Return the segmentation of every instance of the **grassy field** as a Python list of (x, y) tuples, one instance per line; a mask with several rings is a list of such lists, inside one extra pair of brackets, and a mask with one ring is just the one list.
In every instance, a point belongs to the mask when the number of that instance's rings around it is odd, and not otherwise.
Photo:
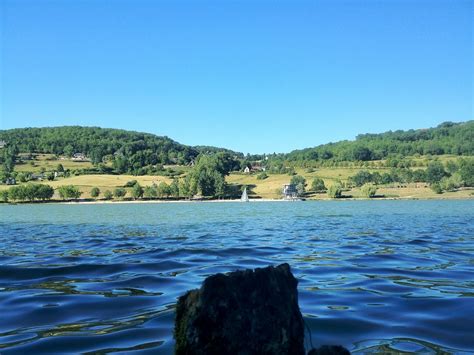
[[(284, 174), (269, 174), (269, 177), (263, 180), (257, 180), (257, 174), (249, 174), (239, 173), (229, 175), (226, 179), (228, 183), (248, 186), (250, 197), (273, 198), (278, 198), (283, 185), (290, 183), (291, 176)], [(362, 168), (320, 168), (311, 173), (307, 173), (305, 169), (296, 169), (296, 174), (303, 176), (306, 180), (309, 188), (313, 179), (318, 177), (324, 180), (326, 187), (329, 187), (339, 180), (344, 182), (351, 176), (356, 174)], [(381, 168), (379, 169), (363, 169), (370, 171), (377, 171), (381, 173), (390, 170)], [(315, 198), (320, 197), (320, 194), (314, 196)], [(326, 194), (322, 194), (325, 198)]]
[[(83, 193), (81, 197), (84, 198), (90, 198), (90, 192), (93, 187), (98, 187), (102, 193), (107, 190), (113, 191), (116, 187), (122, 187), (129, 181), (136, 180), (143, 186), (148, 186), (154, 184), (152, 183), (158, 184), (161, 182), (171, 183), (171, 179), (166, 177), (158, 176), (144, 176), (122, 175), (81, 175), (67, 178), (63, 178), (53, 181), (34, 182), (37, 183), (42, 183), (50, 185), (55, 189), (63, 185), (76, 185)], [(4, 185), (0, 185), (0, 190), (9, 188), (11, 186)]]
[[(54, 171), (59, 164), (63, 165), (64, 169), (68, 169), (73, 170), (77, 169), (92, 168), (93, 166), (91, 162), (85, 161), (74, 161), (70, 159), (58, 160), (54, 159), (54, 155), (50, 154), (37, 154), (34, 160), (25, 160), (24, 163), (18, 164), (15, 165), (15, 171), (22, 172), (31, 172), (38, 173), (43, 169), (46, 171)], [(20, 157), (25, 156), (24, 154), (20, 154)]]
[[(40, 182), (49, 184), (55, 189), (62, 185), (76, 185), (83, 193), (82, 198), (89, 198), (92, 187), (98, 187), (102, 192), (124, 186), (128, 181), (137, 180), (142, 186), (146, 186), (162, 182), (171, 183), (171, 178), (160, 176), (105, 175), (78, 175), (51, 181)], [(282, 186), (290, 182), (291, 176), (284, 174), (268, 174), (268, 178), (261, 180), (257, 179), (257, 174), (233, 173), (226, 177), (227, 184), (239, 186), (246, 185), (248, 189), (250, 198), (276, 199), (280, 197)], [(385, 186), (378, 189), (377, 194), (395, 198), (471, 198), (473, 190), (463, 190), (455, 192), (447, 192), (437, 196), (426, 184), (409, 184), (405, 187), (393, 187)], [(335, 168), (318, 168), (309, 174), (306, 169), (296, 169), (296, 173), (306, 179), (309, 189), (314, 178), (318, 177), (324, 180), (326, 187), (333, 185), (337, 181), (347, 181), (349, 177), (354, 175), (361, 170), (376, 171), (380, 173), (388, 172), (391, 168), (363, 168), (359, 167), (349, 168), (333, 167)], [(51, 160), (55, 157), (50, 154), (39, 154), (34, 161), (27, 161), (23, 164), (15, 165), (15, 171), (23, 171), (38, 172), (42, 169), (49, 171), (55, 170), (58, 164), (62, 164), (65, 169), (79, 169), (92, 167), (91, 162), (86, 162), (67, 160)], [(362, 197), (359, 188), (344, 192), (345, 196), (356, 198)], [(327, 194), (308, 194), (308, 199), (327, 199)], [(442, 156), (440, 160), (444, 162), (457, 158), (453, 156)], [(190, 167), (171, 167), (186, 172)], [(0, 185), (0, 189), (6, 189), (10, 186)]]
[[(107, 175), (82, 175), (51, 181), (44, 181), (39, 183), (48, 184), (54, 188), (64, 185), (76, 185), (83, 193), (82, 198), (89, 198), (92, 187), (99, 187), (102, 193), (106, 190), (113, 190), (118, 187), (123, 187), (128, 181), (136, 180), (143, 186), (148, 186), (154, 183), (158, 184), (163, 181), (169, 184), (172, 180), (166, 177), (158, 176)], [(279, 191), (281, 191), (282, 185), (290, 182), (291, 177), (285, 174), (270, 174), (268, 178), (264, 180), (257, 180), (256, 175), (238, 174), (232, 174), (226, 178), (229, 184), (248, 186), (250, 198), (254, 198), (275, 199), (280, 198)], [(429, 187), (422, 183), (414, 184), (409, 184), (405, 187), (389, 187), (385, 186), (378, 189), (377, 195), (382, 195), (389, 198), (414, 198), (425, 199), (434, 198), (438, 199), (451, 198), (474, 198), (474, 189), (469, 189), (452, 192), (446, 192), (440, 195), (435, 194)], [(338, 179), (344, 181), (351, 175), (356, 172), (351, 169), (328, 169), (319, 170), (313, 173), (297, 172), (306, 178), (309, 186), (315, 176), (321, 177), (325, 182), (326, 186), (330, 186)], [(359, 198), (362, 197), (359, 189), (355, 188), (348, 191), (344, 191), (343, 195), (347, 197)], [(307, 198), (312, 199), (328, 199), (325, 193), (320, 194), (308, 194)], [(0, 185), (0, 189), (7, 189), (11, 186), (4, 185)]]

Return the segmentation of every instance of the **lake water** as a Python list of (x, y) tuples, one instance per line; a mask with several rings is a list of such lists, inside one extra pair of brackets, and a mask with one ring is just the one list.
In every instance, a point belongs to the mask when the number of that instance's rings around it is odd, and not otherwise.
[(140, 353), (167, 354), (173, 351), (174, 307), (177, 297), (189, 289), (198, 287), (204, 278), (214, 273), (288, 263), (298, 280), (299, 302), (305, 321), (311, 330), (312, 345), (341, 344), (357, 353), (397, 351), (462, 353), (474, 351), (474, 201), (359, 201), (216, 203), (127, 204), (77, 205), (51, 204), (0, 206), (0, 353), (70, 353), (89, 352), (108, 353), (130, 351)]

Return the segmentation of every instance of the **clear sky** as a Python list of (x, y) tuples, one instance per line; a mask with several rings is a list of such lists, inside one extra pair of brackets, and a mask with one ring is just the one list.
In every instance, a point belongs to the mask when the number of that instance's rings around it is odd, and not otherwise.
[(352, 139), (359, 133), (374, 133), (388, 130), (431, 127), (445, 121), (462, 121), (473, 119), (473, 1), (393, 0), (266, 1), (104, 0), (0, 0), (1, 41), (0, 84), (0, 129), (30, 126), (87, 125), (128, 129), (166, 135), (184, 144), (221, 146), (249, 153), (283, 152), (343, 139)]

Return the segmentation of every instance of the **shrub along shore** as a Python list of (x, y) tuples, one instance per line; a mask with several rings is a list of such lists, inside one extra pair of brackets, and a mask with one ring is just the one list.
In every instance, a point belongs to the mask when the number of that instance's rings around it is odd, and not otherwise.
[[(218, 198), (211, 196), (194, 195), (190, 196), (176, 179), (170, 184), (163, 182), (142, 187), (136, 180), (132, 180), (123, 186), (109, 189), (101, 189), (97, 187), (92, 187), (86, 197), (78, 186), (72, 185), (61, 185), (55, 189), (48, 184), (28, 183), (0, 190), (0, 203), (42, 203), (46, 202), (87, 203), (109, 203), (126, 202), (130, 203), (149, 202), (206, 201), (239, 201), (241, 196), (237, 194)], [(438, 193), (432, 189), (424, 188), (424, 194), (420, 196), (400, 193), (405, 187), (385, 187), (370, 183), (365, 183), (361, 186), (348, 188), (346, 184), (336, 183), (326, 188), (322, 179), (315, 178), (308, 192), (305, 188), (306, 184), (305, 179), (298, 175), (293, 177), (292, 182), (297, 186), (299, 199), (315, 200), (382, 199), (447, 199), (474, 198), (474, 188), (460, 188), (450, 193)], [(253, 196), (252, 201), (285, 201), (284, 197), (270, 198), (263, 198), (259, 196)], [(240, 189), (236, 189), (239, 194)]]

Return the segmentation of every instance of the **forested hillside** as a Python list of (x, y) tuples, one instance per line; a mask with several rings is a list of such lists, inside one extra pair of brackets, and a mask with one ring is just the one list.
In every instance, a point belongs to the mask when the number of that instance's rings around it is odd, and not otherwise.
[(303, 166), (317, 162), (330, 166), (339, 162), (362, 162), (392, 158), (402, 158), (420, 155), (440, 155), (449, 154), (463, 156), (474, 156), (474, 121), (459, 123), (445, 122), (434, 128), (389, 132), (378, 134), (361, 134), (353, 141), (342, 141), (282, 154), (244, 156), (244, 154), (226, 149), (207, 146), (187, 146), (176, 142), (169, 138), (147, 133), (105, 128), (72, 126), (44, 128), (22, 128), (0, 131), (0, 141), (5, 141), (10, 149), (22, 153), (47, 153), (59, 155), (71, 156), (76, 153), (82, 153), (95, 165), (107, 161), (112, 161), (114, 169), (117, 173), (129, 172), (135, 174), (145, 174), (144, 168), (161, 164), (173, 164), (184, 165), (193, 162), (199, 154), (208, 154), (223, 153), (241, 161), (241, 166), (249, 166), (252, 161), (265, 160), (266, 167), (279, 166)]
[(293, 151), (283, 155), (283, 159), (291, 161), (323, 160), (346, 161), (367, 161), (384, 159), (391, 156), (398, 156), (403, 157), (417, 155), (441, 155), (445, 154), (462, 155), (474, 155), (474, 120), (461, 123), (444, 122), (435, 128), (401, 131), (391, 131), (379, 134), (360, 134), (355, 141), (344, 141), (326, 144), (311, 148)]
[(10, 146), (15, 146), (22, 153), (47, 153), (70, 156), (76, 153), (81, 153), (87, 156), (94, 163), (100, 163), (105, 156), (126, 157), (130, 166), (142, 166), (173, 163), (182, 164), (188, 163), (198, 155), (198, 151), (191, 147), (180, 144), (167, 137), (156, 136), (152, 134), (115, 129), (109, 129), (94, 127), (65, 126), (63, 127), (33, 128), (22, 128), (0, 131), (0, 140), (4, 140)]

